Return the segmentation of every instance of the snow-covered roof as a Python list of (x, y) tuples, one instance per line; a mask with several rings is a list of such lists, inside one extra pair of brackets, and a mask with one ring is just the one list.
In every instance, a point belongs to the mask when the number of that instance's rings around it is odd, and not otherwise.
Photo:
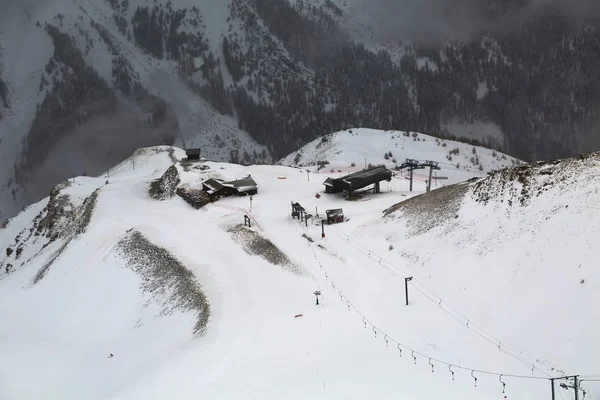
[(238, 188), (246, 186), (251, 186), (255, 188), (257, 187), (257, 184), (252, 177), (249, 176), (244, 178), (236, 180), (224, 182), (223, 185), (232, 186), (230, 187)]
[(203, 185), (210, 189), (210, 191), (207, 191), (211, 193), (220, 189), (224, 186), (223, 183), (218, 181), (218, 180), (212, 178), (203, 182)]
[(253, 186), (240, 186), (236, 188), (238, 192), (243, 193), (251, 191), (256, 190), (257, 187), (255, 185)]

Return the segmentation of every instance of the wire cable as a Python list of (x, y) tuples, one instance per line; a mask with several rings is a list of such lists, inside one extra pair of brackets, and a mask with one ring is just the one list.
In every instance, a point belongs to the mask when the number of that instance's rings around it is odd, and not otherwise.
[[(413, 277), (412, 286), (425, 297), (432, 302), (449, 315), (458, 321), (463, 325), (465, 325), (482, 338), (492, 344), (504, 353), (513, 357), (525, 364), (532, 367), (532, 370), (537, 370), (549, 377), (553, 377), (552, 376), (519, 354), (519, 352), (506, 345), (497, 339), (449, 304), (444, 302), (441, 298), (417, 279)], [(377, 262), (373, 257), (380, 259), (378, 264), (395, 275), (403, 278), (412, 275), (381, 257), (356, 240), (345, 234), (341, 235), (336, 228), (331, 227), (334, 232), (338, 236), (350, 246), (363, 254), (367, 255), (372, 261)], [(366, 250), (362, 250), (354, 245), (350, 241), (359, 245)], [(383, 264), (389, 265), (389, 267)]]
[[(470, 321), (470, 319), (463, 315), (455, 309), (443, 302), (441, 298), (427, 288), (419, 281), (413, 277), (413, 281), (417, 282), (417, 285), (413, 284), (412, 286), (425, 297), (437, 305), (444, 311), (462, 324), (465, 325), (485, 340), (489, 342), (506, 354), (514, 357), (525, 364), (534, 368), (532, 369), (537, 369), (549, 377), (552, 377), (544, 371), (538, 368), (532, 363), (525, 359), (509, 347), (503, 344), (476, 324)], [(409, 274), (380, 257), (380, 265), (397, 276), (391, 269), (382, 264), (387, 263), (393, 267), (401, 271), (404, 275), (409, 276)], [(371, 252), (368, 254), (349, 243), (349, 244), (360, 252), (370, 257), (375, 254)], [(456, 315), (448, 310), (452, 310)], [(420, 289), (418, 285), (423, 286)], [(362, 247), (367, 248), (361, 245)]]
[(392, 336), (380, 329), (369, 319), (352, 303), (335, 282), (321, 261), (311, 243), (307, 242), (319, 267), (324, 273), (327, 280), (331, 281), (333, 290), (338, 292), (342, 301), (345, 300), (349, 310), (354, 310), (362, 319), (366, 329), (369, 324), (375, 333), (376, 338), (378, 333), (385, 338), (386, 343), (393, 342), (399, 349), (401, 348), (411, 353), (416, 362), (415, 354), (429, 360), (431, 366), (432, 361), (438, 364), (444, 365), (450, 368), (454, 368), (480, 374), (520, 379), (541, 380), (549, 380), (549, 378), (545, 377), (503, 373), (492, 371), (462, 366), (439, 359), (413, 349), (392, 337)]

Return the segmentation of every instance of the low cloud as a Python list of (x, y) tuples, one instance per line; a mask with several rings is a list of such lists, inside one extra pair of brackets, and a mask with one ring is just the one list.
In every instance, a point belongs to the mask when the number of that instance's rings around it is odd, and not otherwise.
[(595, 0), (435, 0), (360, 0), (359, 9), (381, 37), (393, 40), (403, 40), (423, 42), (446, 40), (464, 40), (483, 31), (506, 32), (538, 16), (540, 10), (551, 8), (575, 21), (592, 20), (600, 17), (600, 2)]

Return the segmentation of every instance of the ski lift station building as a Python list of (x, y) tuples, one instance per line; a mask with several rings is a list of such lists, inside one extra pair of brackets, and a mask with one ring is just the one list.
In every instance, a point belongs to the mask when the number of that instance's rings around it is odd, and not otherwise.
[(393, 173), (384, 166), (376, 166), (338, 178), (328, 178), (324, 183), (326, 193), (333, 193), (348, 192), (350, 193), (373, 184), (375, 193), (380, 193), (380, 181), (391, 181)]

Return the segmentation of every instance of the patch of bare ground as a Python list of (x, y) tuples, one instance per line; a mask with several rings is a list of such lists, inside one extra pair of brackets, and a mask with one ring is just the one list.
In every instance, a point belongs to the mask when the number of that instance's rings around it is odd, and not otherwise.
[(291, 272), (299, 275), (301, 274), (301, 270), (282, 251), (268, 239), (256, 232), (242, 225), (237, 225), (228, 229), (228, 232), (232, 234), (232, 237), (235, 242), (241, 245), (245, 252), (251, 255), (258, 255), (270, 263), (283, 268)]
[(192, 332), (196, 337), (204, 335), (210, 315), (210, 304), (200, 285), (197, 281), (195, 275), (167, 250), (152, 243), (137, 230), (129, 230), (126, 235), (118, 244), (119, 252), (127, 262), (128, 267), (140, 276), (142, 281), (141, 288), (145, 294), (150, 294), (150, 300), (161, 305), (160, 316), (171, 315), (174, 311), (187, 312), (192, 312), (196, 314), (196, 322)]
[(398, 217), (403, 216), (409, 229), (409, 235), (420, 235), (446, 222), (455, 218), (459, 210), (465, 195), (470, 187), (471, 182), (465, 182), (446, 186), (421, 195), (417, 196), (396, 204), (384, 211), (384, 217)]

